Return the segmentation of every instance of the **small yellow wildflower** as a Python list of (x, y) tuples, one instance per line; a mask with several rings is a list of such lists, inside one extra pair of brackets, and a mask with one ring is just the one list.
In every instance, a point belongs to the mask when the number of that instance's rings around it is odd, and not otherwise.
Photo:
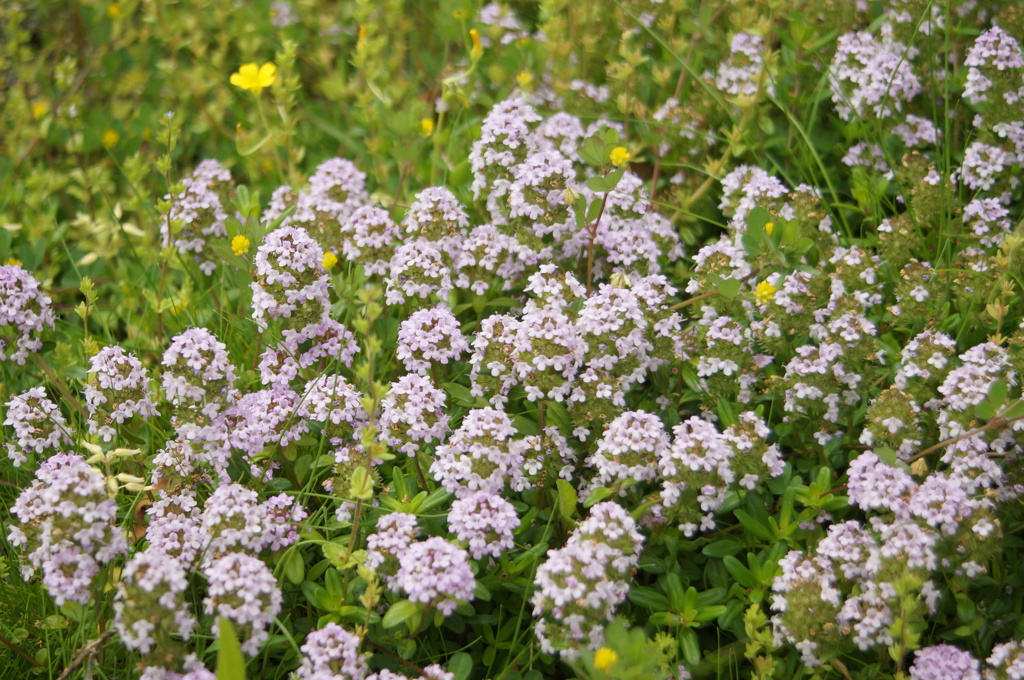
[(22, 264), (20, 260), (16, 258), (12, 257), (8, 258), (5, 264), (8, 265), (15, 266), (19, 266)]
[(429, 137), (433, 134), (435, 123), (432, 118), (423, 118), (420, 122), (421, 134), (425, 137)]
[(357, 46), (363, 44), (366, 39), (367, 33), (365, 25), (360, 25), (358, 31), (357, 42)]
[(533, 82), (533, 78), (532, 74), (528, 71), (521, 71), (516, 77), (517, 83), (521, 89), (528, 89)]
[(232, 252), (236, 255), (241, 256), (248, 253), (251, 245), (250, 240), (243, 235), (237, 235), (232, 238), (231, 246)]
[(480, 42), (478, 31), (474, 28), (469, 31), (473, 46), (470, 52), (471, 60), (476, 61), (482, 56), (483, 48)]
[(331, 252), (325, 252), (322, 262), (322, 265), (325, 270), (330, 270), (337, 264), (338, 260), (337, 256)]
[(32, 106), (32, 113), (34, 118), (39, 119), (46, 115), (48, 111), (48, 108), (46, 103), (42, 101), (36, 101)]
[(602, 647), (595, 652), (594, 659), (594, 667), (600, 671), (608, 671), (618, 659), (618, 654), (613, 650), (606, 647)]
[(769, 222), (765, 224), (765, 231), (768, 236), (771, 236), (773, 232), (774, 227), (774, 223), (773, 222)]
[(468, 12), (461, 9), (457, 9), (452, 12), (452, 17), (455, 19), (460, 21), (468, 18)]
[(629, 161), (631, 157), (629, 153), (625, 148), (620, 146), (613, 149), (610, 154), (610, 159), (613, 166), (618, 167), (624, 167)]
[(756, 301), (760, 304), (766, 304), (773, 299), (776, 289), (772, 284), (767, 281), (762, 281), (756, 287), (754, 295)]
[(259, 67), (256, 63), (243, 64), (237, 72), (231, 75), (230, 83), (242, 89), (246, 89), (259, 96), (263, 88), (271, 86), (277, 80), (277, 70), (275, 64), (268, 62)]
[(109, 150), (118, 144), (120, 138), (118, 133), (112, 129), (108, 129), (102, 134), (101, 140), (102, 144)]
[(118, 3), (112, 3), (106, 7), (106, 12), (107, 16), (112, 20), (116, 20), (122, 16), (122, 12), (121, 8)]

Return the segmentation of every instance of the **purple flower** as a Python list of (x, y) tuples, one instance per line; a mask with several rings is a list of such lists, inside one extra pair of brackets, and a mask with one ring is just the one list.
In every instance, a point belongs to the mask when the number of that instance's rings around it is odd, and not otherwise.
[(409, 300), (414, 303), (421, 303), (432, 295), (441, 301), (446, 300), (453, 287), (451, 269), (443, 250), (434, 242), (422, 239), (399, 246), (395, 251), (390, 262), (389, 276), (385, 279), (387, 304), (400, 304)]
[(448, 416), (445, 412), (445, 393), (435, 387), (428, 377), (410, 373), (392, 383), (388, 395), (381, 401), (382, 411), (379, 422), (381, 440), (390, 446), (413, 457), (424, 443), (442, 442), (448, 430)]
[(269, 635), (266, 629), (281, 610), (282, 596), (272, 573), (265, 563), (253, 556), (241, 553), (230, 553), (212, 562), (204, 571), (207, 581), (207, 595), (203, 602), (206, 613), (227, 617), (238, 629), (242, 651), (251, 656), (257, 655), (260, 647)]
[(389, 272), (390, 264), (394, 251), (394, 245), (398, 232), (398, 228), (385, 210), (379, 207), (363, 206), (354, 212), (348, 219), (344, 228), (347, 235), (343, 245), (345, 257), (362, 263), (365, 271), (368, 275), (384, 275)]
[(627, 596), (632, 570), (638, 561), (643, 539), (627, 512), (615, 503), (605, 502), (592, 507), (589, 515), (572, 534), (564, 547), (548, 553), (547, 560), (538, 567), (535, 582), (536, 589), (532, 598), (534, 616), (539, 618), (534, 627), (543, 651), (549, 653), (560, 652), (563, 658), (570, 660), (577, 658), (581, 647), (597, 648), (604, 642), (604, 625), (613, 618), (615, 609)]
[(397, 588), (395, 577), (399, 568), (399, 556), (403, 554), (420, 534), (415, 515), (398, 512), (393, 512), (381, 516), (377, 522), (375, 533), (369, 535), (367, 539), (367, 554), (365, 566), (380, 573), (390, 588)]
[(909, 670), (911, 680), (981, 680), (980, 663), (971, 653), (960, 649), (952, 645), (942, 644), (916, 650), (913, 664)]
[(153, 651), (158, 641), (166, 643), (164, 636), (171, 634), (179, 636), (187, 640), (193, 631), (196, 622), (185, 602), (184, 593), (188, 586), (187, 575), (181, 564), (158, 551), (144, 551), (134, 555), (124, 568), (121, 580), (117, 585), (117, 594), (114, 606), (115, 615), (114, 622), (120, 636), (126, 646), (147, 655)]
[(446, 616), (454, 612), (459, 602), (472, 600), (476, 582), (469, 564), (468, 554), (440, 537), (432, 537), (424, 541), (413, 543), (399, 555), (399, 569), (395, 578), (396, 585), (406, 592), (409, 600), (425, 604), (436, 609)]
[(0, 361), (9, 360), (23, 366), (30, 353), (38, 352), (42, 346), (40, 336), (46, 326), (53, 328), (55, 319), (51, 306), (51, 299), (43, 293), (39, 281), (19, 265), (0, 265)]
[(365, 658), (358, 652), (361, 642), (360, 638), (333, 622), (329, 622), (323, 628), (310, 632), (301, 648), (304, 657), (301, 666), (296, 672), (297, 680), (325, 680), (329, 678), (342, 678), (346, 680), (363, 680), (366, 676), (368, 669)]
[(881, 41), (866, 32), (847, 33), (839, 38), (837, 50), (830, 67), (829, 78), (833, 93), (832, 99), (839, 117), (844, 120), (871, 114), (879, 118), (895, 116), (903, 111), (903, 104), (914, 98), (922, 89), (921, 82), (912, 69), (912, 59), (918, 54), (916, 49), (907, 47), (892, 38), (891, 25), (883, 24)]
[(253, 308), (252, 317), (261, 331), (267, 329), (268, 319), (293, 318), (290, 327), (298, 331), (310, 325), (323, 322), (329, 305), (329, 278), (322, 265), (324, 253), (322, 248), (304, 229), (285, 226), (268, 233), (260, 246), (254, 259), (258, 279), (251, 284), (253, 295)]
[(441, 304), (434, 307), (417, 310), (400, 323), (398, 334), (397, 358), (404, 364), (407, 371), (424, 374), (436, 363), (447, 365), (451, 361), (459, 359), (463, 353), (469, 350), (469, 346), (460, 329), (459, 322), (446, 305)]
[(401, 226), (410, 240), (428, 240), (440, 244), (442, 248), (448, 251), (457, 250), (469, 228), (469, 218), (464, 208), (451, 191), (444, 186), (426, 188), (415, 195)]
[(654, 480), (658, 473), (657, 464), (669, 446), (669, 438), (659, 417), (642, 411), (631, 411), (622, 414), (610, 423), (597, 443), (596, 451), (587, 461), (587, 465), (596, 469), (597, 473), (591, 483), (597, 487), (634, 480), (638, 482)]
[(450, 531), (456, 534), (460, 541), (468, 543), (470, 552), (475, 560), (479, 560), (486, 555), (496, 558), (503, 552), (514, 547), (513, 533), (519, 525), (520, 521), (512, 504), (498, 495), (483, 491), (479, 491), (453, 502), (447, 519)]
[(507, 484), (517, 491), (525, 488), (525, 481), (522, 475), (523, 456), (525, 445), (522, 440), (511, 440), (516, 432), (509, 418), (504, 412), (491, 408), (482, 408), (469, 411), (446, 445), (437, 447), (436, 458), (429, 469), (432, 475), (450, 492), (461, 498), (479, 490), (498, 495)]
[(27, 461), (26, 453), (41, 454), (48, 450), (55, 452), (62, 446), (72, 444), (72, 440), (65, 420), (58, 407), (47, 396), (43, 387), (36, 387), (11, 398), (7, 403), (7, 413), (3, 424), (13, 427), (16, 443), (7, 443), (8, 455), (16, 467)]
[(42, 463), (35, 474), (36, 480), (16, 500), (10, 512), (19, 519), (19, 524), (10, 527), (10, 543), (25, 550), (27, 563), (22, 566), (23, 577), (29, 578), (36, 569), (42, 570), (44, 583), (59, 606), (69, 600), (85, 604), (90, 601), (92, 580), (102, 564), (108, 563), (127, 550), (127, 541), (117, 525), (117, 504), (108, 496), (103, 474), (88, 465), (79, 455), (58, 453)]
[(86, 404), (89, 414), (89, 432), (100, 436), (108, 443), (116, 434), (114, 424), (122, 424), (137, 414), (145, 420), (158, 414), (150, 395), (148, 373), (136, 357), (116, 345), (103, 349), (90, 359), (89, 373), (93, 376), (85, 387)]
[[(161, 243), (173, 245), (183, 257), (191, 253), (203, 274), (211, 275), (220, 259), (211, 244), (227, 236), (226, 221), (229, 216), (224, 206), (224, 196), (232, 181), (230, 172), (215, 160), (209, 159), (201, 162), (190, 176), (182, 180), (183, 191), (173, 197), (167, 196), (171, 201), (170, 220), (161, 220)], [(182, 228), (172, 235), (167, 232), (174, 220), (180, 222)]]

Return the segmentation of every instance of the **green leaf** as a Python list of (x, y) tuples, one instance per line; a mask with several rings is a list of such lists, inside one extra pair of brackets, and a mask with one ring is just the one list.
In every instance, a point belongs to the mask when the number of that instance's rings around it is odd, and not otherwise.
[(219, 620), (219, 647), (216, 668), (216, 674), (217, 680), (245, 680), (245, 663), (235, 631), (229, 619), (221, 616)]
[(722, 560), (726, 568), (739, 584), (747, 588), (756, 588), (760, 586), (749, 569), (745, 566), (734, 556), (727, 556)]
[(558, 479), (556, 483), (559, 501), (559, 511), (562, 517), (569, 522), (576, 513), (578, 500), (578, 496), (576, 490), (570, 483), (563, 479)]
[(476, 404), (476, 399), (472, 394), (469, 388), (459, 384), (451, 382), (442, 383), (442, 389), (451, 396), (454, 401), (460, 405), (472, 407)]
[(685, 606), (685, 592), (681, 581), (678, 575), (674, 573), (668, 573), (662, 577), (659, 581), (662, 588), (666, 593), (671, 609), (676, 612), (680, 612), (684, 610)]
[(288, 553), (284, 561), (283, 571), (287, 579), (294, 585), (298, 585), (303, 582), (305, 575), (305, 563), (302, 555), (298, 549), (291, 549)]
[(897, 455), (895, 451), (887, 447), (877, 447), (872, 450), (880, 460), (888, 465), (895, 467), (897, 463)]
[(772, 217), (764, 207), (756, 207), (748, 213), (746, 221), (748, 228), (746, 232), (760, 234), (765, 232), (765, 227), (768, 223), (773, 221)]
[(614, 493), (612, 490), (605, 487), (596, 487), (589, 493), (583, 504), (586, 509), (597, 503), (609, 497)]
[(628, 592), (628, 599), (635, 604), (655, 612), (664, 612), (670, 608), (669, 600), (661, 593), (654, 588), (643, 586), (630, 588)]
[(249, 144), (237, 143), (236, 145), (237, 153), (241, 156), (247, 156), (256, 152), (272, 139), (273, 135), (272, 134), (268, 134), (261, 139)]
[(727, 538), (723, 538), (711, 542), (702, 549), (702, 553), (708, 557), (717, 558), (734, 555), (744, 550), (746, 546), (743, 542)]
[(456, 654), (449, 660), (447, 670), (454, 675), (454, 680), (466, 680), (472, 671), (474, 665), (472, 658), (468, 653), (462, 652)]
[(741, 238), (741, 244), (747, 254), (755, 258), (761, 253), (761, 244), (758, 238), (754, 236), (754, 234), (748, 231)]
[(393, 628), (402, 624), (418, 614), (421, 608), (419, 604), (403, 599), (392, 605), (385, 614), (382, 620), (383, 628)]
[(761, 522), (756, 519), (749, 513), (741, 509), (736, 509), (734, 514), (740, 522), (742, 526), (756, 536), (766, 541), (774, 542), (776, 537), (767, 522)]
[(735, 298), (738, 294), (741, 286), (741, 282), (735, 279), (722, 277), (719, 277), (719, 280), (715, 282), (715, 287), (718, 293), (729, 299)]
[(366, 501), (371, 499), (373, 495), (373, 479), (367, 471), (365, 467), (359, 466), (353, 472), (351, 482), (351, 497), (357, 499)]
[(700, 648), (698, 639), (696, 633), (691, 629), (685, 629), (680, 632), (678, 637), (686, 664), (690, 666), (696, 666), (700, 661)]

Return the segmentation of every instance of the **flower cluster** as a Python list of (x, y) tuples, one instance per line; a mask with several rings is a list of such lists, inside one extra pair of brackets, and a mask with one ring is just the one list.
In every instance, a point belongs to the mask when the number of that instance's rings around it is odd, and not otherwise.
[(185, 570), (177, 560), (169, 559), (158, 551), (147, 550), (135, 554), (125, 567), (117, 584), (117, 594), (114, 607), (114, 623), (122, 640), (126, 646), (143, 654), (145, 664), (148, 668), (174, 666), (180, 670), (184, 661), (184, 649), (170, 636), (177, 636), (187, 641), (194, 630), (196, 622), (189, 608), (185, 606), (184, 592), (189, 588)]
[(376, 531), (367, 537), (367, 554), (365, 567), (375, 570), (383, 576), (390, 587), (398, 587), (395, 578), (399, 568), (399, 558), (420, 535), (415, 515), (398, 512), (393, 512), (382, 516), (377, 520)]
[(469, 350), (469, 346), (459, 327), (459, 322), (446, 305), (439, 305), (432, 308), (421, 309), (414, 312), (400, 324), (398, 335), (397, 357), (409, 372), (424, 374), (433, 366), (440, 364), (447, 365), (451, 361), (459, 359), (463, 353)]
[(46, 327), (53, 328), (55, 319), (51, 306), (50, 298), (43, 293), (39, 281), (30, 273), (17, 264), (0, 265), (0, 361), (11, 361), (23, 366), (29, 354), (39, 351), (42, 346), (41, 334)]
[(11, 511), (21, 522), (9, 529), (9, 541), (25, 551), (22, 573), (27, 579), (37, 569), (42, 571), (44, 584), (58, 605), (68, 602), (88, 603), (92, 595), (92, 582), (102, 567), (127, 551), (127, 542), (117, 525), (117, 507), (115, 501), (107, 496), (104, 476), (76, 454), (57, 453), (42, 463), (36, 472), (34, 483), (19, 496)]
[(449, 430), (448, 415), (445, 411), (445, 393), (434, 386), (428, 377), (410, 373), (392, 383), (388, 394), (381, 402), (382, 410), (379, 422), (381, 441), (410, 456), (415, 456), (422, 445), (433, 442), (442, 442)]
[(521, 469), (524, 458), (524, 441), (511, 439), (517, 433), (509, 417), (502, 411), (491, 408), (471, 409), (450, 437), (448, 443), (437, 448), (436, 457), (430, 468), (431, 473), (448, 491), (461, 498), (479, 490), (498, 495), (507, 485), (520, 491), (525, 485)]
[(912, 68), (912, 61), (917, 52), (892, 38), (890, 25), (884, 23), (881, 40), (866, 32), (849, 33), (839, 37), (837, 49), (829, 73), (833, 102), (840, 119), (849, 120), (854, 117), (872, 116), (879, 118), (892, 117), (902, 112), (904, 103), (913, 99), (923, 88)]
[(343, 253), (349, 259), (361, 263), (367, 274), (385, 275), (389, 272), (390, 262), (394, 252), (394, 242), (398, 234), (398, 227), (387, 212), (380, 207), (364, 206), (356, 210), (347, 220), (344, 227), (345, 239), (343, 246)]
[(486, 555), (496, 558), (503, 552), (513, 547), (513, 534), (520, 521), (513, 505), (499, 495), (485, 491), (478, 491), (453, 502), (447, 518), (449, 528), (460, 540), (466, 542), (474, 559), (479, 560)]
[(282, 596), (272, 572), (263, 561), (251, 555), (243, 553), (229, 553), (209, 564), (204, 570), (207, 581), (207, 595), (204, 601), (204, 609), (206, 613), (228, 618), (238, 629), (242, 652), (254, 656), (269, 635), (266, 629), (281, 610)]
[(768, 428), (755, 413), (745, 412), (739, 415), (738, 422), (719, 433), (713, 424), (696, 416), (674, 427), (671, 446), (662, 446), (658, 467), (663, 483), (661, 498), (667, 515), (680, 523), (679, 528), (687, 535), (715, 528), (714, 514), (724, 503), (726, 491), (735, 485), (752, 490), (758, 483), (783, 473), (781, 455), (776, 446), (767, 444)]
[(27, 462), (29, 454), (40, 455), (47, 451), (57, 452), (61, 447), (70, 445), (72, 442), (67, 424), (58, 407), (47, 396), (44, 387), (34, 387), (23, 393), (13, 397), (7, 403), (7, 412), (3, 424), (14, 428), (14, 439), (6, 444), (8, 456), (16, 467)]
[(360, 639), (334, 622), (329, 622), (323, 628), (310, 632), (301, 648), (303, 655), (302, 665), (296, 672), (297, 680), (310, 680), (341, 677), (347, 680), (363, 680), (369, 671), (365, 659), (359, 652)]
[(115, 345), (103, 349), (90, 359), (90, 368), (88, 372), (93, 378), (85, 385), (85, 396), (88, 413), (89, 432), (100, 436), (108, 443), (116, 434), (115, 425), (121, 425), (138, 414), (143, 420), (158, 414), (150, 394), (148, 373), (139, 360), (132, 354)]
[(252, 293), (253, 318), (261, 332), (267, 329), (268, 320), (290, 319), (290, 327), (298, 331), (325, 321), (329, 305), (328, 293), (329, 279), (322, 265), (324, 254), (322, 247), (302, 228), (283, 226), (267, 234), (255, 257), (256, 279), (251, 285)]
[(665, 454), (670, 442), (661, 419), (653, 414), (642, 411), (630, 411), (621, 415), (609, 423), (602, 436), (597, 442), (596, 452), (587, 460), (587, 466), (596, 469), (596, 474), (592, 483), (598, 486), (606, 486), (612, 483), (622, 484), (633, 480), (637, 482), (654, 480), (658, 473), (657, 463)]
[(217, 488), (206, 501), (202, 516), (202, 528), (208, 537), (207, 560), (229, 553), (242, 551), (255, 554), (265, 549), (276, 550), (289, 546), (298, 539), (296, 524), (306, 517), (305, 510), (292, 498), (283, 493), (260, 504), (256, 492), (237, 483), (231, 483)]
[(197, 443), (220, 443), (226, 438), (224, 413), (237, 397), (234, 383), (237, 377), (234, 366), (230, 363), (225, 346), (207, 328), (191, 328), (173, 338), (163, 357), (162, 364), (165, 369), (162, 378), (163, 391), (173, 407), (172, 424), (180, 438)]
[(763, 55), (765, 48), (763, 38), (747, 33), (736, 33), (730, 44), (730, 57), (720, 65), (715, 76), (715, 86), (723, 93), (735, 96), (751, 96), (756, 94), (764, 77)]
[[(272, 224), (280, 222), (281, 226), (300, 228), (316, 241), (324, 252), (340, 253), (349, 242), (352, 232), (351, 213), (367, 206), (366, 177), (351, 161), (340, 158), (331, 158), (321, 163), (310, 178), (308, 186), (298, 193), (287, 185), (279, 187), (274, 193), (269, 207), (262, 216), (265, 223)], [(291, 213), (284, 215), (291, 208)]]
[(468, 554), (440, 537), (433, 537), (422, 541), (412, 543), (398, 556), (399, 567), (394, 580), (396, 586), (406, 592), (410, 601), (433, 607), (446, 616), (452, 614), (460, 602), (472, 600), (476, 581), (470, 566)]
[(220, 258), (214, 250), (213, 244), (227, 235), (226, 224), (228, 216), (225, 206), (227, 202), (227, 193), (232, 184), (231, 173), (216, 160), (209, 159), (201, 162), (190, 175), (181, 182), (183, 190), (172, 198), (169, 219), (161, 221), (161, 239), (163, 243), (173, 246), (181, 256), (191, 256), (204, 274), (212, 275)]
[(537, 589), (532, 598), (534, 616), (539, 617), (534, 629), (544, 652), (551, 653), (560, 652), (563, 658), (576, 659), (581, 648), (597, 649), (604, 642), (604, 627), (614, 614), (615, 608), (625, 600), (632, 572), (639, 559), (643, 538), (637, 530), (635, 522), (621, 506), (610, 502), (593, 505), (587, 518), (575, 529), (564, 547), (549, 552), (546, 561), (538, 567), (535, 582)]

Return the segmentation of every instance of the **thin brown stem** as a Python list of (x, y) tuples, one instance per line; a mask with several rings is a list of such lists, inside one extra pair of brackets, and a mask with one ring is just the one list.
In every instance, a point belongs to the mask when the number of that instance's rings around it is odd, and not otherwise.
[(587, 280), (586, 293), (589, 298), (592, 290), (593, 272), (593, 264), (595, 244), (597, 230), (604, 213), (610, 192), (605, 192), (597, 218), (592, 224), (588, 225), (589, 237), (587, 272)]
[(109, 629), (96, 639), (88, 641), (78, 652), (72, 661), (61, 673), (56, 680), (66, 680), (88, 659), (96, 655), (101, 649), (103, 644), (117, 633), (115, 629)]
[(42, 666), (41, 664), (31, 657), (23, 650), (12, 641), (0, 634), (0, 643), (9, 648), (33, 666), (38, 668)]
[(421, 676), (425, 674), (425, 670), (406, 660), (384, 647), (373, 641), (374, 640), (364, 639), (364, 642), (376, 650), (395, 660)]
[(1004, 418), (998, 417), (994, 418), (984, 425), (975, 428), (961, 435), (944, 440), (925, 449), (912, 456), (908, 462), (913, 462), (952, 444), (959, 442), (991, 429), (1000, 428), (1018, 421), (1024, 420), (1024, 416), (1013, 418)]

